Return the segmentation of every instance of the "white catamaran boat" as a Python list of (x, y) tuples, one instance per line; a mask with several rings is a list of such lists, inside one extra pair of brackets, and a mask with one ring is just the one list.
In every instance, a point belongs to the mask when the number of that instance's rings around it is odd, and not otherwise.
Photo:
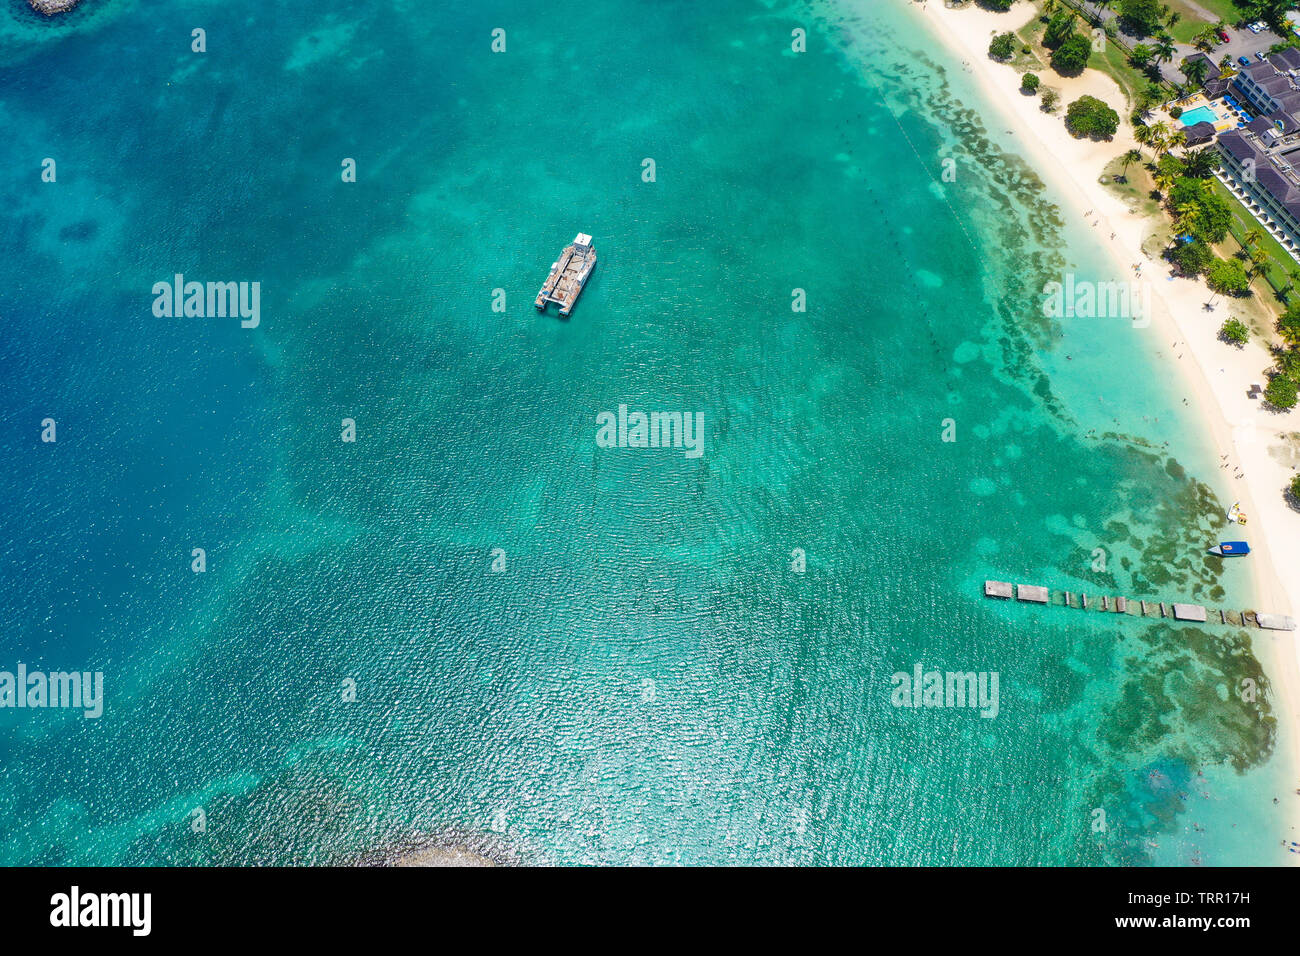
[(596, 263), (596, 254), (590, 235), (579, 233), (573, 243), (563, 249), (560, 257), (552, 266), (550, 272), (535, 301), (536, 308), (540, 311), (545, 311), (549, 303), (553, 302), (560, 306), (559, 313), (564, 318), (570, 314)]

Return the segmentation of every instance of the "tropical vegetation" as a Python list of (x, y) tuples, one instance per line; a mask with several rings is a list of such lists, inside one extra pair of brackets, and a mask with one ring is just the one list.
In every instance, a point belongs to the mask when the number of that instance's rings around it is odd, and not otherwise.
[(1234, 318), (1228, 318), (1223, 324), (1220, 330), (1220, 337), (1226, 342), (1239, 346), (1244, 346), (1249, 340), (1249, 329), (1240, 321)]
[(1017, 39), (1014, 33), (1006, 32), (994, 37), (990, 43), (988, 52), (990, 57), (996, 60), (1005, 61), (1011, 59), (1015, 52), (1017, 44)]
[(1065, 123), (1067, 128), (1072, 135), (1079, 138), (1112, 139), (1118, 129), (1120, 118), (1117, 112), (1101, 100), (1089, 95), (1083, 95), (1068, 106)]

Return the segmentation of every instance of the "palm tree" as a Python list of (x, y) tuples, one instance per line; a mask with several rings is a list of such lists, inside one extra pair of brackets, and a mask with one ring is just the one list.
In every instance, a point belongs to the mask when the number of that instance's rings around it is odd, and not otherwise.
[(1158, 160), (1170, 149), (1170, 130), (1168, 124), (1162, 120), (1149, 127), (1150, 140), (1147, 144), (1155, 151)]
[(1156, 42), (1154, 48), (1157, 65), (1170, 60), (1175, 55), (1176, 51), (1172, 37), (1166, 33), (1156, 38)]
[(1208, 179), (1219, 165), (1219, 160), (1217, 154), (1212, 149), (1205, 148), (1194, 151), (1185, 151), (1184, 158), (1186, 165), (1185, 170), (1188, 176), (1198, 179)]
[(1247, 249), (1254, 249), (1262, 239), (1263, 235), (1259, 228), (1253, 228), (1244, 235), (1244, 244)]
[(1181, 65), (1182, 71), (1189, 85), (1193, 88), (1198, 88), (1204, 84), (1208, 73), (1209, 65), (1206, 59), (1197, 57), (1197, 59), (1185, 59)]
[(1157, 191), (1163, 194), (1167, 194), (1173, 186), (1174, 182), (1174, 178), (1169, 174), (1165, 172), (1158, 172), (1154, 178), (1154, 183)]
[(1141, 151), (1135, 147), (1126, 151), (1121, 158), (1122, 165), (1121, 172), (1125, 179), (1127, 179), (1126, 171), (1130, 164), (1141, 162), (1143, 157)]
[(1185, 203), (1177, 207), (1175, 221), (1176, 231), (1180, 234), (1186, 234), (1191, 233), (1200, 217), (1201, 207), (1194, 203)]
[(1259, 248), (1251, 248), (1248, 253), (1248, 257), (1252, 267), (1248, 271), (1252, 278), (1261, 274), (1264, 270), (1264, 265), (1268, 258), (1268, 254), (1263, 250)]

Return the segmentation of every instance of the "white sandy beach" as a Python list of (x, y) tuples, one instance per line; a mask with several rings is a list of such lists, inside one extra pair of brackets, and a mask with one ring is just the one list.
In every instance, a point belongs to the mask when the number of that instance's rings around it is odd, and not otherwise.
[[(1271, 355), (1257, 340), (1240, 350), (1218, 340), (1218, 330), (1229, 310), (1221, 296), (1213, 313), (1203, 309), (1211, 293), (1201, 280), (1165, 279), (1173, 272), (1166, 262), (1148, 259), (1141, 247), (1158, 223), (1129, 209), (1124, 201), (1098, 181), (1108, 162), (1136, 144), (1126, 117), (1130, 111), (1120, 87), (1104, 73), (1090, 68), (1077, 78), (1064, 78), (1047, 69), (1040, 72), (1043, 83), (1061, 91), (1061, 104), (1056, 115), (1042, 112), (1039, 99), (1019, 92), (1020, 74), (1010, 66), (992, 61), (986, 53), (993, 34), (1021, 29), (1037, 12), (1030, 3), (1017, 3), (1009, 13), (989, 12), (973, 5), (954, 10), (933, 1), (908, 5), (965, 65), (990, 102), (1000, 110), (1022, 146), (1022, 154), (1065, 200), (1064, 214), (1094, 223), (1098, 241), (1114, 253), (1117, 280), (1130, 281), (1132, 263), (1141, 262), (1152, 294), (1152, 326), (1164, 344), (1160, 357), (1178, 371), (1184, 396), (1201, 417), (1226, 465), (1213, 486), (1246, 509), (1253, 575), (1258, 587), (1256, 610), (1293, 615), (1300, 607), (1300, 514), (1288, 507), (1283, 492), (1299, 464), (1283, 435), (1300, 431), (1300, 409), (1283, 415), (1267, 411), (1246, 395), (1250, 383), (1267, 383), (1263, 371), (1272, 365)], [(1256, 648), (1277, 690), (1281, 709), (1279, 741), (1300, 765), (1300, 632), (1259, 631), (1254, 634)], [(1085, 93), (1106, 101), (1124, 118), (1120, 132), (1111, 143), (1075, 139), (1064, 129), (1064, 107)]]

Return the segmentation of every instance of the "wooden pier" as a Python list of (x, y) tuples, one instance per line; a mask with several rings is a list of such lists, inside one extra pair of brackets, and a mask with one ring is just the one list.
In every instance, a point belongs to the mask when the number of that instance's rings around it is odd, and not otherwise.
[(985, 595), (988, 597), (993, 597), (1005, 599), (1010, 599), (1013, 595), (1013, 587), (1012, 583), (993, 581), (985, 581)]
[(1044, 587), (1022, 584), (1017, 586), (1017, 600), (1024, 602), (1047, 604), (1050, 600), (1050, 595), (1048, 589)]
[[(1247, 610), (1211, 609), (1196, 604), (1159, 602), (1150, 606), (1146, 600), (1133, 601), (1124, 596), (1098, 595), (1100, 612), (1104, 613), (1143, 617), (1155, 616), (1157, 609), (1160, 617), (1188, 623), (1219, 623), (1233, 627), (1255, 626), (1261, 629), (1280, 631), (1293, 631), (1297, 629), (1296, 621), (1290, 616), (1265, 613)], [(990, 580), (985, 580), (984, 591), (986, 597), (1008, 600), (1014, 596), (1020, 602), (1049, 605), (1058, 603), (1065, 607), (1076, 608), (1073, 591), (1057, 592), (1059, 599), (1047, 587)], [(1078, 608), (1087, 611), (1090, 607), (1088, 593), (1080, 593)]]

